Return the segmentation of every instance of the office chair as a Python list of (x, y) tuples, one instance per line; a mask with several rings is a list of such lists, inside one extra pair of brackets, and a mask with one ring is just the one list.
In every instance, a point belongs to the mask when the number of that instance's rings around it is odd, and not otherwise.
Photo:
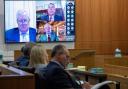
[[(109, 84), (114, 84), (115, 85), (115, 89), (120, 89), (120, 82), (115, 81), (111, 81), (108, 80), (101, 82), (94, 85), (91, 89), (111, 89), (109, 86)], [(79, 76), (75, 76), (76, 80), (77, 83), (81, 85), (86, 81), (81, 80)]]
[(105, 81), (100, 83), (99, 83), (93, 86), (91, 89), (104, 89), (100, 87), (102, 87), (102, 86), (110, 84), (114, 84), (116, 87), (116, 89), (120, 89), (120, 83), (115, 81)]

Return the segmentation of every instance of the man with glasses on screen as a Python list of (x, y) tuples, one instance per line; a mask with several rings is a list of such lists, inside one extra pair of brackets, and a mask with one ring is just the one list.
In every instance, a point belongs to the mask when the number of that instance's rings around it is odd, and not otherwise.
[(47, 12), (48, 14), (44, 16), (41, 17), (41, 20), (48, 21), (46, 22), (51, 21), (64, 21), (63, 16), (61, 15), (56, 14), (56, 10), (55, 5), (54, 3), (50, 3), (49, 5), (48, 3), (48, 8)]
[(14, 28), (11, 29), (6, 31), (6, 42), (35, 42), (36, 40), (36, 29), (29, 27), (30, 17), (29, 19), (28, 13), (24, 10), (18, 10), (16, 15), (18, 27)]

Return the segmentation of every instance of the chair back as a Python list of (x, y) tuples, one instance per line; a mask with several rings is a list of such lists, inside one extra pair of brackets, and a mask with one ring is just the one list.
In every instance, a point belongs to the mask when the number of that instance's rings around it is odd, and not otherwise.
[(45, 89), (45, 80), (44, 80), (39, 76), (40, 75), (36, 73), (35, 76), (35, 89)]
[(33, 67), (19, 67), (19, 69), (20, 69), (27, 72), (34, 74), (35, 70), (35, 68)]

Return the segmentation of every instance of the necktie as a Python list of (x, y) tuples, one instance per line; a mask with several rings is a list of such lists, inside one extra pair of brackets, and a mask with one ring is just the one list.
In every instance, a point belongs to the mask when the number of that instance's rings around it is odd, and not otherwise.
[(23, 42), (26, 42), (26, 35), (24, 33), (22, 36)]
[(51, 41), (51, 39), (49, 35), (48, 36), (48, 41)]
[(49, 19), (49, 21), (52, 21), (52, 16), (50, 16)]

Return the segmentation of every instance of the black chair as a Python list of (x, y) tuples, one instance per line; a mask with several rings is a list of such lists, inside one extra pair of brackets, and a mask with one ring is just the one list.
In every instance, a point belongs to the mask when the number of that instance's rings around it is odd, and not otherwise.
[(36, 73), (35, 76), (35, 89), (45, 89), (45, 84), (46, 86), (45, 81), (42, 77), (38, 76), (40, 75)]
[[(103, 81), (94, 85), (91, 89), (111, 89), (109, 85), (110, 84), (114, 84), (116, 89), (120, 89), (120, 82), (114, 81), (109, 81), (105, 80), (107, 81)], [(84, 84), (84, 82), (85, 81), (81, 80), (79, 76), (76, 75), (74, 76), (76, 81), (81, 85), (82, 85), (82, 81), (83, 81)]]
[(35, 73), (35, 86), (36, 88), (34, 89), (45, 89), (46, 85), (45, 87), (47, 81), (46, 76), (45, 78), (47, 69), (45, 66), (44, 68), (40, 68), (38, 72), (39, 73)]
[(19, 69), (20, 69), (27, 72), (34, 74), (35, 70), (35, 68), (33, 67), (19, 67)]

